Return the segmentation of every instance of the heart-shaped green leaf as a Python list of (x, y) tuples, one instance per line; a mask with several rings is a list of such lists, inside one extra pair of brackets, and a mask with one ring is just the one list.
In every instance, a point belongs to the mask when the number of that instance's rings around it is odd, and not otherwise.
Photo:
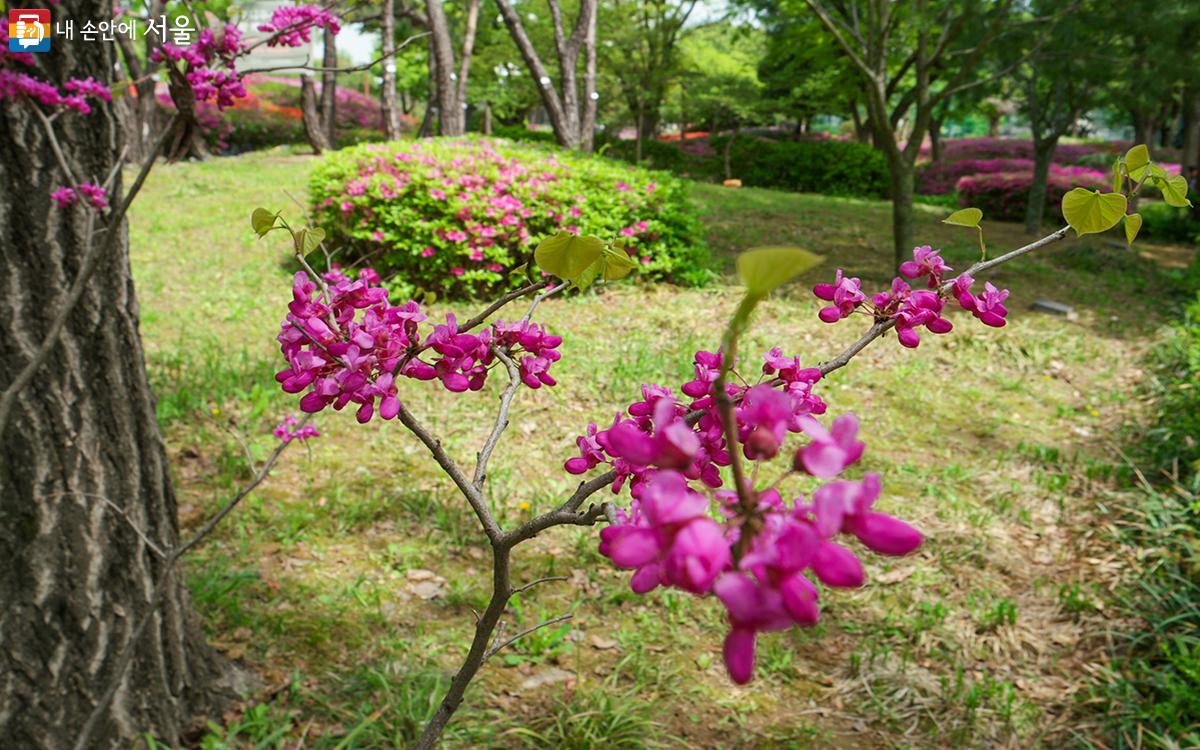
[(984, 216), (981, 210), (973, 207), (957, 210), (941, 222), (943, 223), (957, 226), (970, 227), (977, 227)]
[(737, 256), (737, 271), (749, 294), (757, 296), (764, 296), (796, 276), (824, 261), (822, 257), (797, 247), (787, 246), (768, 246), (750, 249)]
[(592, 236), (578, 236), (565, 231), (561, 231), (554, 236), (544, 239), (535, 249), (535, 260), (541, 269), (560, 278), (577, 283), (582, 275), (600, 256), (604, 248), (604, 244), (599, 238)]
[(1164, 201), (1169, 205), (1177, 207), (1187, 207), (1193, 205), (1187, 196), (1188, 192), (1187, 180), (1181, 175), (1174, 175), (1169, 177), (1156, 181), (1163, 195)]
[(1138, 234), (1143, 222), (1142, 216), (1138, 213), (1126, 215), (1124, 227), (1128, 245), (1132, 245)]
[(1103, 232), (1116, 225), (1125, 214), (1127, 201), (1124, 195), (1114, 193), (1102, 194), (1098, 191), (1089, 191), (1083, 188), (1075, 188), (1064, 195), (1061, 206), (1063, 215), (1071, 227), (1080, 235)]
[(1129, 149), (1124, 158), (1127, 169), (1132, 172), (1150, 164), (1150, 155), (1147, 146), (1143, 144), (1138, 144)]
[(318, 227), (310, 227), (300, 231), (299, 236), (301, 254), (306, 255), (318, 249), (325, 236), (324, 230)]
[(603, 277), (607, 282), (624, 278), (637, 268), (637, 263), (623, 250), (612, 247), (604, 247), (602, 258), (605, 262)]
[(576, 286), (581, 290), (587, 290), (598, 278), (607, 281), (619, 280), (629, 275), (637, 266), (622, 246), (605, 246), (602, 253), (588, 268), (583, 271), (575, 282)]
[(251, 220), (252, 228), (260, 238), (273, 229), (279, 213), (273, 213), (264, 208), (258, 207), (252, 213)]

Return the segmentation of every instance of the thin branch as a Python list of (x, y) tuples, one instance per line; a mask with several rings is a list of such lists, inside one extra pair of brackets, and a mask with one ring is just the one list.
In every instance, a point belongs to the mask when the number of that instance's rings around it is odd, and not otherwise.
[(525, 636), (544, 628), (573, 618), (573, 613), (567, 613), (542, 622), (518, 633), (501, 643), (492, 647), (485, 655), (484, 660), (490, 659), (495, 654)]
[(565, 281), (548, 289), (534, 299), (523, 318), (523, 320), (527, 322), (531, 320), (532, 316), (536, 309), (545, 299), (558, 293), (570, 286), (571, 281)]
[(485, 442), (478, 455), (472, 481), (476, 491), (481, 492), (486, 476), (487, 464), (502, 434), (509, 424), (508, 416), (515, 393), (521, 383), (518, 367), (509, 355), (499, 348), (495, 347), (491, 350), (503, 363), (509, 375), (509, 382), (502, 393), (500, 399), (500, 404), (492, 431)]
[(510, 596), (514, 596), (532, 588), (540, 584), (550, 582), (571, 580), (566, 576), (551, 576), (536, 579), (528, 583), (518, 587), (512, 590)]
[(481, 493), (466, 476), (454, 460), (443, 448), (439, 439), (435, 438), (421, 422), (410, 411), (401, 400), (398, 415), (399, 420), (428, 448), (434, 459), (460, 490), (471, 506), (489, 539), (494, 544), (503, 537), (503, 533)]
[(550, 279), (544, 279), (505, 294), (489, 305), (480, 313), (458, 325), (458, 331), (467, 332), (483, 323), (493, 314), (511, 302), (538, 290), (543, 289), (551, 283)]

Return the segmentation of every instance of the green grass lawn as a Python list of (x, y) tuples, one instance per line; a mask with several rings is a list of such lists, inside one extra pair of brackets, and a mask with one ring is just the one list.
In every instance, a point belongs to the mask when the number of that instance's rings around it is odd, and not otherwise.
[[(575, 615), (563, 628), (540, 631), (490, 662), (448, 732), (449, 747), (642, 748), (827, 748), (1030, 747), (1061, 743), (1092, 731), (1085, 700), (1104, 661), (1105, 593), (1123, 575), (1102, 534), (1110, 477), (1121, 461), (1111, 449), (1112, 433), (1139, 414), (1131, 393), (1145, 341), (1163, 320), (1155, 296), (1171, 288), (1159, 268), (1187, 263), (1188, 250), (1148, 246), (1138, 254), (1097, 241), (1067, 242), (1000, 268), (991, 279), (1012, 289), (1010, 325), (990, 330), (964, 314), (952, 314), (956, 330), (909, 352), (887, 337), (819, 386), (833, 413), (855, 411), (864, 423), (868, 448), (862, 469), (884, 474), (883, 506), (925, 531), (928, 542), (910, 559), (869, 558), (866, 588), (825, 593), (821, 626), (762, 637), (757, 680), (732, 688), (721, 666), (721, 607), (674, 591), (634, 596), (623, 573), (597, 554), (595, 529), (555, 529), (517, 551), (515, 580), (569, 576), (520, 595), (510, 617), (513, 630), (566, 611)], [(415, 440), (394, 422), (358, 425), (350, 414), (323, 413), (316, 419), (323, 438), (287, 454), (273, 475), (187, 563), (187, 577), (213, 643), (261, 676), (251, 702), (206, 740), (206, 748), (294, 746), (343, 750), (405, 747), (435, 705), (462, 655), (489, 586), (488, 561), (469, 508)], [(259, 457), (272, 448), (271, 428), (296, 406), (271, 377), (282, 365), (274, 339), (291, 293), (284, 237), (255, 240), (247, 216), (258, 204), (300, 216), (311, 158), (271, 152), (156, 169), (132, 215), (131, 244), (150, 373), (174, 466), (183, 525), (195, 525), (248, 477), (242, 441)], [(728, 283), (690, 290), (633, 283), (544, 304), (537, 316), (564, 337), (557, 388), (520, 392), (505, 439), (491, 465), (489, 495), (502, 522), (509, 525), (558, 502), (576, 483), (560, 467), (589, 421), (604, 423), (648, 381), (678, 387), (696, 349), (713, 349), (740, 292)], [(763, 306), (743, 350), (751, 357), (777, 343), (815, 363), (836, 354), (861, 333), (855, 320), (826, 326), (807, 287), (842, 267), (874, 288), (890, 280), (890, 208), (886, 203), (699, 185), (694, 189), (714, 250), (724, 259), (757, 244), (797, 244), (826, 256), (825, 264)], [(456, 395), (414, 380), (401, 388), (407, 403), (464, 460), (483, 442), (497, 390)], [(918, 234), (960, 268), (979, 255), (971, 233), (937, 223), (947, 211), (918, 206)], [(1026, 241), (1016, 225), (987, 226), (988, 244), (998, 252)], [(1037, 297), (1067, 302), (1079, 313), (1072, 321), (1028, 310)], [(432, 317), (477, 306), (437, 304)], [(445, 583), (427, 600), (429, 574)]]

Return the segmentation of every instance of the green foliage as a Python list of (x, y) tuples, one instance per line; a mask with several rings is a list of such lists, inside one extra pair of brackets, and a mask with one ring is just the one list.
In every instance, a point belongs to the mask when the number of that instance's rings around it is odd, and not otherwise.
[(1200, 746), (1200, 728), (1196, 725), (1200, 712), (1200, 571), (1195, 538), (1200, 529), (1200, 497), (1178, 492), (1147, 489), (1135, 495), (1136, 502), (1123, 510), (1122, 541), (1136, 548), (1143, 567), (1137, 582), (1122, 591), (1118, 603), (1123, 615), (1146, 624), (1140, 629), (1118, 633), (1117, 654), (1108, 681), (1100, 687), (1106, 723), (1117, 748), (1135, 748), (1131, 738), (1140, 738), (1136, 747), (1161, 750)]
[(529, 748), (553, 748), (557, 750), (592, 750), (599, 747), (608, 750), (648, 750), (665, 747), (670, 739), (665, 733), (655, 705), (635, 689), (621, 691), (614, 684), (577, 689), (568, 697), (555, 701), (547, 715), (535, 716), (528, 727), (521, 727), (509, 730)]
[[(867, 145), (854, 142), (822, 140), (785, 141), (738, 136), (734, 141), (731, 152), (732, 175), (748, 186), (773, 188), (792, 191), (865, 197), (884, 197), (888, 190), (888, 173), (886, 160), (881, 152)], [(706, 165), (707, 171), (715, 177), (721, 167), (721, 157), (713, 156)], [(726, 137), (712, 138), (713, 151), (717, 154), (723, 153)]]
[(584, 272), (596, 261), (600, 259), (604, 249), (604, 243), (599, 238), (591, 236), (579, 236), (566, 231), (562, 231), (541, 241), (535, 249), (535, 260), (541, 269), (558, 277), (577, 283)]
[(1196, 221), (1190, 209), (1173, 207), (1163, 203), (1153, 203), (1143, 202), (1138, 208), (1143, 220), (1141, 235), (1147, 239), (1171, 242), (1194, 243), (1200, 242), (1200, 222)]
[(667, 174), (648, 171), (603, 158), (490, 139), (430, 139), (416, 142), (367, 145), (329, 154), (313, 171), (310, 183), (315, 222), (329, 230), (326, 246), (337, 252), (340, 263), (368, 262), (406, 295), (418, 289), (460, 296), (483, 294), (512, 284), (511, 272), (525, 262), (533, 244), (562, 230), (627, 241), (627, 253), (641, 266), (642, 276), (688, 285), (702, 285), (711, 279), (710, 258), (693, 208), (688, 204), (685, 184)]
[(1153, 350), (1152, 359), (1154, 375), (1150, 382), (1154, 419), (1143, 444), (1154, 467), (1168, 471), (1178, 470), (1191, 477), (1200, 474), (1200, 295), (1185, 310), (1183, 318), (1171, 328), (1160, 345)]

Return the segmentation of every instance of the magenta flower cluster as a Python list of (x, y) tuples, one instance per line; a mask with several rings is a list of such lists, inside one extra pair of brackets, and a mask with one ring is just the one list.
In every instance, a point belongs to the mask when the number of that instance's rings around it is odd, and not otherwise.
[(62, 107), (88, 115), (92, 110), (87, 98), (111, 101), (112, 97), (108, 88), (90, 77), (82, 79), (75, 78), (69, 79), (63, 84), (62, 90), (51, 84), (20, 71), (16, 66), (34, 66), (35, 60), (31, 53), (9, 51), (8, 27), (0, 23), (0, 99), (22, 99), (32, 101), (46, 107)]
[[(819, 616), (817, 581), (833, 587), (857, 587), (864, 582), (863, 566), (854, 552), (833, 540), (839, 534), (853, 535), (869, 548), (885, 554), (904, 555), (919, 547), (922, 535), (908, 524), (871, 509), (882, 488), (879, 475), (867, 474), (861, 481), (833, 480), (786, 503), (776, 488), (748, 488), (754, 507), (745, 508), (737, 492), (723, 489), (719, 468), (731, 462), (713, 389), (723, 361), (720, 353), (696, 352), (695, 377), (680, 388), (691, 400), (684, 405), (666, 387), (643, 385), (643, 400), (635, 403), (605, 431), (593, 424), (577, 441), (580, 455), (566, 461), (566, 471), (579, 475), (603, 463), (615, 470), (614, 493), (628, 484), (632, 499), (628, 510), (616, 510), (617, 522), (601, 530), (600, 551), (620, 567), (634, 570), (630, 587), (641, 594), (666, 585), (698, 595), (714, 594), (726, 608), (730, 627), (723, 656), (731, 679), (741, 684), (752, 678), (756, 636), (760, 632), (814, 624)], [(792, 453), (787, 471), (832, 480), (860, 459), (865, 445), (857, 439), (858, 422), (851, 414), (837, 418), (827, 430), (814, 416), (826, 412), (826, 405), (812, 390), (822, 374), (775, 349), (766, 355), (758, 384), (726, 385), (736, 418), (737, 449), (750, 461), (766, 462), (780, 455), (788, 434), (804, 435), (809, 440)]]
[(108, 208), (109, 204), (106, 190), (102, 187), (89, 182), (72, 187), (62, 186), (50, 194), (51, 199), (56, 203), (58, 208), (66, 208), (82, 200), (86, 202), (90, 207), (98, 212)]
[[(526, 320), (515, 323), (498, 322), (476, 334), (460, 330), (453, 313), (423, 338), (418, 327), (427, 317), (414, 300), (395, 307), (388, 302), (388, 294), (375, 271), (366, 267), (354, 280), (336, 269), (324, 275), (321, 286), (302, 271), (294, 276), (292, 301), (277, 339), (289, 366), (275, 376), (287, 393), (304, 393), (298, 405), (306, 413), (316, 413), (331, 405), (337, 411), (352, 403), (357, 404), (356, 417), (361, 424), (369, 421), (377, 411), (384, 420), (395, 418), (401, 407), (395, 379), (397, 375), (425, 381), (438, 380), (446, 389), (455, 392), (482, 389), (498, 350), (518, 360), (521, 381), (530, 388), (556, 385), (548, 370), (558, 358), (561, 338)], [(428, 362), (421, 355), (432, 352)]]
[(919, 327), (936, 334), (944, 334), (953, 329), (952, 323), (943, 316), (946, 295), (952, 291), (959, 304), (986, 325), (1000, 327), (1005, 325), (1008, 311), (1004, 304), (1009, 291), (997, 289), (991, 282), (986, 282), (984, 294), (977, 296), (970, 292), (974, 279), (965, 273), (950, 281), (946, 277), (953, 269), (946, 265), (939, 251), (927, 246), (920, 246), (913, 249), (914, 259), (900, 264), (900, 274), (912, 280), (925, 279), (927, 289), (915, 289), (902, 277), (894, 277), (890, 290), (877, 293), (868, 298), (861, 288), (861, 279), (847, 276), (838, 268), (833, 284), (816, 284), (812, 290), (817, 297), (831, 303), (819, 311), (820, 319), (831, 324), (862, 310), (872, 315), (877, 322), (894, 319), (899, 342), (905, 347), (914, 348), (920, 344)]
[(300, 425), (299, 421), (293, 416), (286, 416), (272, 432), (273, 435), (284, 443), (288, 443), (294, 440), (305, 442), (309, 439), (319, 437), (320, 433), (315, 426), (310, 424)]
[[(237, 59), (249, 52), (250, 48), (243, 40), (241, 31), (234, 25), (226, 23), (222, 28), (203, 28), (195, 43), (185, 47), (166, 42), (152, 52), (151, 57), (156, 62), (185, 63), (184, 75), (198, 102), (214, 101), (220, 109), (232, 105), (235, 99), (246, 97), (247, 92), (236, 66)], [(335, 15), (317, 6), (281, 6), (275, 9), (270, 23), (259, 26), (259, 30), (272, 34), (266, 45), (296, 47), (311, 41), (311, 30), (316, 27), (324, 28), (336, 34), (340, 31), (340, 22)]]
[(275, 8), (270, 21), (257, 27), (258, 31), (273, 34), (267, 43), (269, 47), (282, 46), (297, 47), (312, 41), (311, 33), (314, 28), (323, 28), (335, 35), (340, 32), (340, 22), (338, 17), (320, 6), (312, 5), (295, 6), (282, 5)]

